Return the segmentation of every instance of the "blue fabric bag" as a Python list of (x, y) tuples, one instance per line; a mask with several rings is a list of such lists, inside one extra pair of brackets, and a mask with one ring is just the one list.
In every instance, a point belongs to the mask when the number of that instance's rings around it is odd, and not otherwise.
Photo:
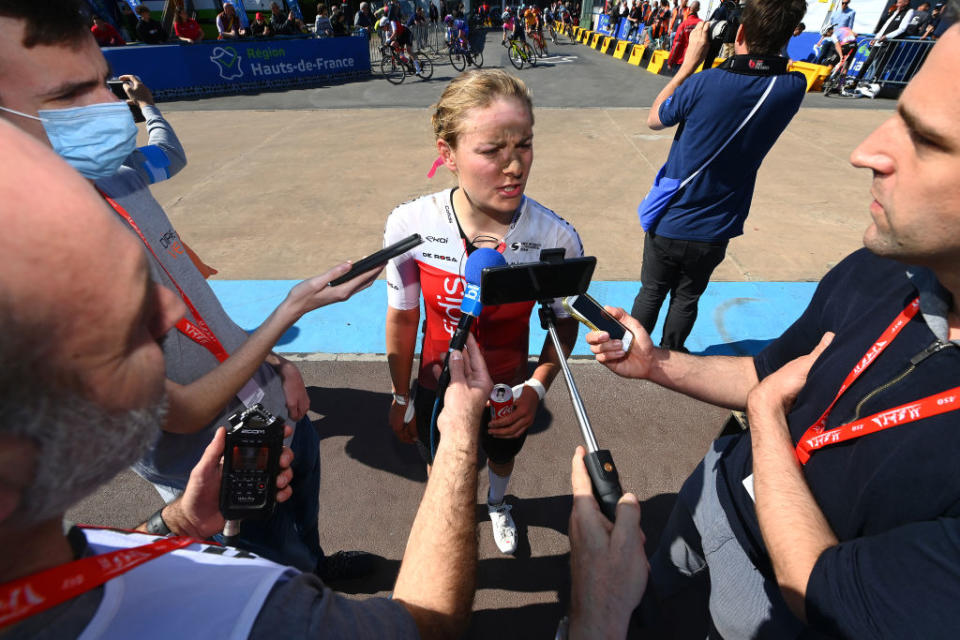
[(638, 215), (643, 231), (648, 232), (657, 222), (666, 210), (668, 205), (678, 192), (698, 175), (714, 160), (748, 122), (759, 109), (772, 90), (777, 78), (775, 75), (756, 104), (746, 117), (715, 153), (708, 158), (696, 171), (684, 180), (665, 177), (666, 162), (659, 170), (649, 191), (638, 207)]
[(666, 162), (658, 172), (650, 189), (638, 208), (638, 215), (644, 232), (649, 231), (661, 217), (670, 202), (682, 186), (683, 182), (675, 178), (669, 178), (665, 176)]

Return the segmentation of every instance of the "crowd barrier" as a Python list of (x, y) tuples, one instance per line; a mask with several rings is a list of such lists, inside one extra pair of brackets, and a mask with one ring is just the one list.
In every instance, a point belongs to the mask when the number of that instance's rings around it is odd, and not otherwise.
[(859, 36), (858, 41), (858, 48), (853, 62), (850, 66), (848, 75), (857, 75), (870, 58), (871, 50), (876, 49), (874, 53), (875, 59), (862, 77), (862, 81), (879, 84), (884, 89), (901, 90), (919, 70), (936, 41), (912, 38), (894, 39), (890, 40), (882, 47), (870, 47), (871, 36)]
[[(862, 78), (862, 82), (879, 84), (883, 95), (895, 95), (905, 86), (921, 67), (936, 41), (907, 38), (890, 40), (881, 47), (871, 47), (870, 42), (874, 36), (869, 34), (858, 36), (858, 49), (847, 76), (856, 76), (868, 60), (873, 49), (874, 59)], [(631, 23), (626, 18), (622, 18), (612, 25), (608, 15), (602, 14), (596, 16), (596, 24), (593, 30), (574, 26), (570, 31), (572, 37), (578, 42), (653, 73), (671, 75), (675, 71), (668, 68), (669, 50), (640, 44), (642, 30), (631, 30)], [(833, 67), (815, 64), (813, 54), (796, 57), (797, 49), (791, 49), (794, 61), (790, 69), (802, 73), (807, 79), (807, 91), (818, 91)], [(816, 41), (806, 37), (807, 46)], [(716, 66), (723, 60), (718, 58), (712, 65)]]
[(331, 80), (352, 79), (370, 74), (370, 60), (365, 39), (353, 37), (335, 38), (309, 38), (219, 41), (205, 41), (191, 45), (138, 45), (103, 49), (104, 55), (115, 74), (137, 75), (149, 86), (158, 101), (308, 85)]

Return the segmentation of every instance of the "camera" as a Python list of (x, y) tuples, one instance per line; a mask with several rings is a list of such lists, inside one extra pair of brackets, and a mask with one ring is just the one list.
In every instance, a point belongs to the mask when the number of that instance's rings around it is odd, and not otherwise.
[(283, 446), (284, 422), (267, 411), (259, 403), (252, 407), (242, 409), (230, 417), (226, 435), (219, 504), (221, 513), (226, 520), (233, 520), (268, 517), (273, 511), (276, 503), (276, 479), (279, 472), (279, 461)]

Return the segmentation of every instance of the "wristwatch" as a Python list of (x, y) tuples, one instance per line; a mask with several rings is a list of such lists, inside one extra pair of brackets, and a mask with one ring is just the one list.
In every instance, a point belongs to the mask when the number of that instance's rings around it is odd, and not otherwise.
[(172, 532), (161, 516), (164, 507), (160, 507), (146, 522), (146, 529), (148, 533), (163, 536), (169, 536)]
[(397, 403), (398, 405), (403, 406), (407, 406), (408, 402), (408, 397), (394, 392), (393, 395), (393, 401)]

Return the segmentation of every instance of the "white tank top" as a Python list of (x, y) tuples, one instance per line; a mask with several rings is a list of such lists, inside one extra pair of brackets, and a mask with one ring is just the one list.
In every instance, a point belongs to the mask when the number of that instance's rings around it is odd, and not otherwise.
[[(279, 579), (297, 576), (296, 570), (235, 549), (197, 544), (162, 555), (104, 584), (104, 596), (96, 613), (77, 640), (146, 638), (181, 639), (246, 639), (268, 595)], [(121, 549), (146, 545), (158, 538), (152, 535), (100, 529), (84, 529), (84, 533), (93, 552), (98, 555)]]

